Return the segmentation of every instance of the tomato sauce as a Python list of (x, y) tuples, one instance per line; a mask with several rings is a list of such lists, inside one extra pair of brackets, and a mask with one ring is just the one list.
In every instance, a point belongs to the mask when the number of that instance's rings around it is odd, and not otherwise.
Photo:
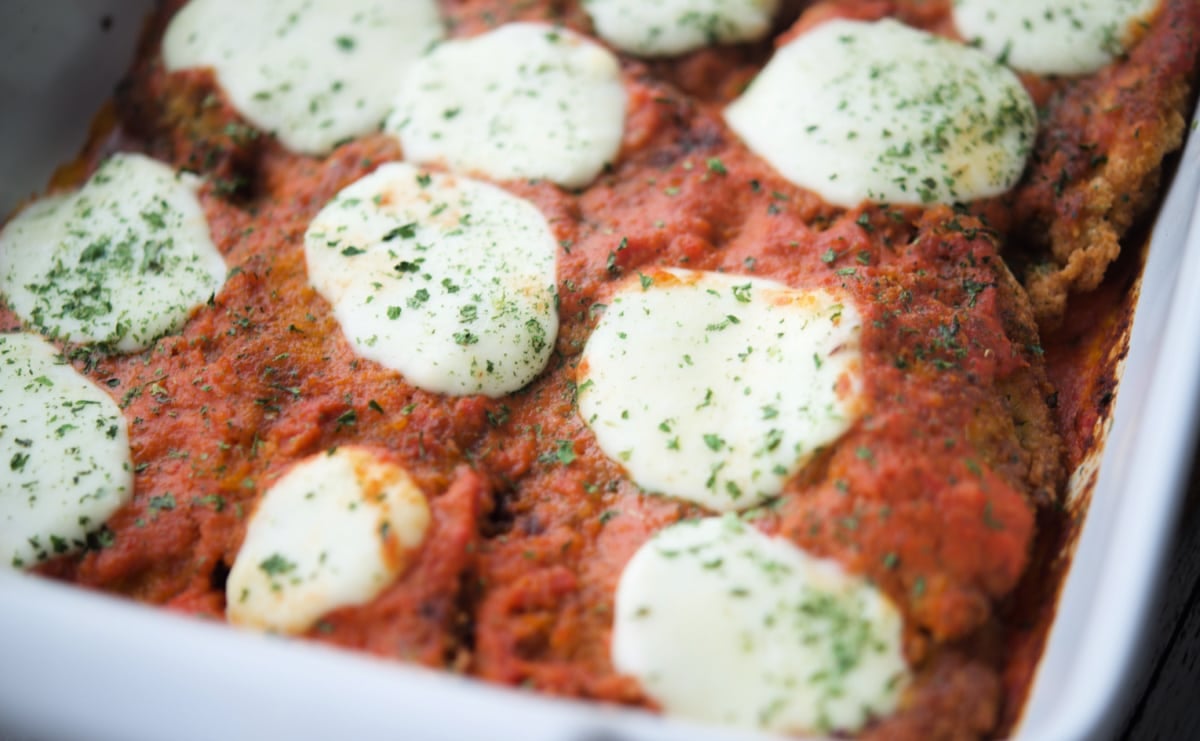
[[(589, 333), (621, 282), (652, 266), (722, 271), (843, 292), (862, 312), (866, 414), (849, 432), (791, 480), (780, 497), (748, 514), (757, 526), (866, 576), (889, 595), (906, 617), (905, 651), (916, 678), (897, 715), (874, 722), (864, 735), (879, 738), (974, 737), (1011, 722), (1041, 645), (1021, 638), (1031, 611), (1015, 612), (1008, 600), (1028, 573), (1036, 582), (1062, 536), (1059, 504), (1067, 468), (1078, 463), (1104, 410), (1091, 406), (1096, 388), (1111, 381), (1111, 366), (1095, 362), (1102, 344), (1053, 338), (1050, 384), (1033, 307), (1007, 266), (1031, 259), (1008, 244), (1027, 214), (1062, 208), (1040, 184), (966, 209), (869, 206), (843, 210), (782, 179), (724, 126), (719, 108), (737, 95), (770, 54), (770, 43), (705, 50), (678, 60), (622, 63), (629, 103), (622, 152), (613, 168), (580, 193), (535, 180), (502, 184), (542, 209), (558, 240), (559, 336), (549, 366), (531, 385), (504, 399), (442, 396), (417, 389), (395, 373), (356, 355), (306, 278), (302, 240), (309, 221), (338, 190), (403, 153), (392, 140), (377, 134), (344, 144), (323, 160), (291, 154), (238, 119), (207, 72), (164, 73), (156, 46), (176, 1), (151, 18), (134, 68), (79, 162), (61, 172), (55, 186), (76, 184), (111, 150), (138, 150), (206, 176), (202, 198), (215, 241), (233, 272), (225, 287), (179, 332), (138, 355), (115, 357), (69, 347), (72, 360), (118, 400), (127, 418), (136, 472), (134, 499), (111, 519), (85, 554), (39, 567), (47, 575), (194, 615), (223, 620), (224, 582), (258, 498), (292, 463), (347, 443), (367, 446), (406, 467), (429, 498), (434, 520), (410, 569), (370, 604), (331, 612), (312, 630), (310, 638), (550, 693), (654, 707), (635, 681), (614, 671), (608, 652), (615, 586), (626, 561), (656, 530), (704, 511), (694, 505), (641, 491), (600, 448), (574, 407), (579, 358)], [(505, 20), (549, 19), (587, 32), (587, 19), (576, 2), (510, 3), (446, 1), (454, 35), (471, 35)], [(850, 0), (809, 7), (790, 34), (832, 16), (896, 16), (948, 35), (948, 2)], [(1060, 82), (1029, 81), (1036, 98), (1073, 110)], [(1040, 604), (1032, 623), (1048, 626), (1055, 588), (1043, 580)], [(1177, 35), (1152, 32), (1138, 49), (1177, 45)], [(16, 328), (15, 316), (0, 308), (0, 327)], [(1176, 15), (1191, 0), (1166, 0)], [(1125, 306), (1103, 293), (1099, 304)]]

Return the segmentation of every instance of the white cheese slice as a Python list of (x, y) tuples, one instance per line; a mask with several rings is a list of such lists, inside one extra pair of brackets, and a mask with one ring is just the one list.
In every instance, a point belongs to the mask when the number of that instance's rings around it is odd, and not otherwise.
[(64, 360), (54, 346), (32, 333), (0, 334), (0, 562), (14, 568), (28, 567), (49, 557), (82, 550), (88, 534), (100, 528), (109, 517), (133, 495), (133, 474), (126, 422), (116, 402)]
[(1019, 180), (1035, 136), (1037, 119), (1034, 105), (1016, 75), (981, 52), (886, 19), (873, 23), (837, 19), (820, 25), (780, 48), (743, 96), (726, 108), (725, 119), (747, 145), (792, 182), (814, 191), (832, 204), (851, 207), (865, 201), (911, 204), (964, 202), (1005, 192)]
[(809, 461), (818, 450), (839, 438), (861, 414), (861, 319), (850, 298), (819, 289), (792, 289), (776, 282), (724, 274), (664, 269), (639, 276), (612, 299), (584, 348), (578, 379), (578, 409), (605, 454), (625, 467), (632, 479), (645, 490), (686, 499), (716, 511), (750, 508), (779, 493), (787, 479)]
[(413, 552), (423, 542), (431, 517), (425, 497), (402, 466), (386, 461), (365, 448), (344, 447), (318, 454), (295, 465), (265, 492), (248, 525), (245, 537), (226, 582), (227, 618), (235, 625), (293, 635), (307, 631), (325, 614), (337, 608), (368, 603), (405, 571)]
[(648, 57), (677, 55), (714, 44), (753, 41), (764, 37), (770, 29), (780, 0), (584, 0), (583, 5), (595, 25), (597, 35), (621, 50)]
[(325, 154), (341, 141), (373, 132), (385, 118), (399, 83), (412, 61), (445, 34), (435, 0), (384, 2), (380, 0), (192, 0), (173, 17), (163, 39), (163, 58), (167, 70), (211, 67), (222, 89), (236, 109), (255, 126), (275, 134), (288, 149), (305, 154)]
[(477, 37), (445, 42), (412, 66), (385, 128), (399, 139), (407, 160), (422, 163), (439, 162), (458, 170), (481, 173), (498, 179), (543, 178), (567, 187), (587, 186), (616, 156), (622, 139), (626, 102), (616, 57), (605, 48), (570, 30), (532, 23), (512, 23)]
[(991, 55), (1014, 67), (1040, 74), (1082, 75), (1097, 71), (1125, 52), (1141, 35), (1140, 31), (1149, 23), (1160, 4), (1160, 0), (953, 0), (953, 19), (961, 35)]
[(0, 289), (9, 305), (23, 320), (48, 336), (79, 343), (103, 343), (122, 353), (148, 348), (156, 338), (179, 329), (193, 310), (209, 299), (223, 284), (227, 268), (211, 237), (205, 215), (197, 196), (200, 180), (143, 155), (119, 152), (106, 160), (78, 192), (39, 200), (18, 214), (0, 233)]
[(848, 574), (835, 562), (814, 557), (783, 538), (768, 536), (730, 515), (672, 524), (641, 547), (623, 570), (617, 590), (611, 654), (616, 670), (636, 677), (667, 713), (707, 722), (789, 733), (858, 731), (872, 718), (894, 712), (909, 674), (902, 650), (902, 617), (883, 593), (861, 578)]
[(494, 186), (463, 177), (424, 172), (406, 163), (388, 163), (344, 189), (312, 221), (306, 233), (305, 248), (310, 283), (331, 305), (343, 331), (360, 354), (402, 373), (413, 384), (433, 392), (498, 396), (520, 389), (542, 371), (549, 358), (559, 329), (556, 308), (556, 242), (543, 215), (533, 205)]

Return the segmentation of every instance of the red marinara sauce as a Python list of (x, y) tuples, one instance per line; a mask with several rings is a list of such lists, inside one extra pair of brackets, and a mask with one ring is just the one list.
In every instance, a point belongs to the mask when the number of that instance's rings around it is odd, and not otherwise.
[[(905, 651), (916, 678), (896, 715), (871, 723), (864, 736), (880, 738), (975, 737), (1011, 722), (1041, 642), (1027, 637), (1029, 613), (1048, 626), (1043, 604), (1027, 613), (1012, 607), (1013, 593), (1053, 594), (1038, 568), (1055, 555), (1065, 517), (1056, 506), (1064, 481), (1061, 439), (1074, 466), (1095, 427), (1081, 392), (1107, 383), (1112, 368), (1092, 362), (1097, 350), (1053, 349), (1055, 381), (1080, 378), (1062, 397), (1047, 380), (1034, 310), (1008, 266), (1034, 261), (1023, 227), (1027, 219), (1082, 224), (1083, 210), (1066, 211), (1047, 182), (1050, 158), (1038, 160), (1016, 192), (962, 209), (873, 206), (842, 210), (783, 180), (725, 127), (719, 113), (770, 56), (770, 44), (707, 49), (670, 62), (622, 61), (629, 107), (621, 154), (611, 170), (577, 193), (540, 181), (501, 184), (541, 208), (563, 248), (558, 258), (559, 332), (555, 353), (541, 377), (508, 398), (448, 397), (416, 389), (396, 373), (355, 355), (305, 274), (303, 236), (310, 219), (343, 187), (403, 153), (379, 134), (344, 144), (324, 159), (294, 155), (240, 120), (207, 72), (164, 73), (157, 44), (178, 1), (166, 3), (149, 22), (136, 64), (79, 161), (61, 172), (55, 186), (77, 184), (112, 150), (136, 150), (206, 176), (202, 197), (213, 237), (233, 272), (225, 287), (179, 332), (141, 354), (117, 357), (69, 347), (73, 361), (118, 400), (128, 420), (136, 475), (134, 498), (107, 523), (94, 550), (39, 567), (43, 574), (196, 615), (223, 619), (225, 579), (261, 492), (299, 459), (343, 444), (365, 445), (406, 467), (429, 498), (434, 520), (410, 569), (372, 603), (327, 614), (311, 638), (547, 692), (654, 707), (634, 680), (614, 672), (608, 651), (614, 590), (624, 564), (656, 530), (704, 511), (694, 505), (642, 492), (600, 448), (575, 409), (577, 360), (600, 311), (624, 279), (655, 267), (713, 270), (844, 292), (862, 312), (866, 414), (846, 435), (791, 480), (780, 498), (749, 513), (755, 525), (866, 576), (889, 595), (906, 617)], [(576, 3), (444, 2), (455, 35), (471, 35), (508, 20), (551, 20), (588, 33), (587, 17)], [(830, 17), (898, 17), (913, 25), (952, 35), (947, 1), (847, 0), (812, 5), (780, 41)], [(1071, 81), (1025, 80), (1054, 122), (1085, 115)], [(1155, 26), (1138, 47), (1138, 59), (1196, 57), (1178, 33)], [(1165, 0), (1170, 17), (1187, 15), (1189, 0)], [(1093, 175), (1074, 158), (1068, 186)], [(0, 307), (0, 327), (16, 328), (15, 316)], [(1118, 312), (1122, 299), (1100, 299)]]

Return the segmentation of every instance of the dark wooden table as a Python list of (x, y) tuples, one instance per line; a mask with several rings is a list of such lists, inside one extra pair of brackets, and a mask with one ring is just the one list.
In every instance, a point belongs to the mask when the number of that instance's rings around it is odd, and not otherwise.
[(1146, 659), (1137, 677), (1129, 686), (1130, 697), (1136, 697), (1119, 732), (1120, 738), (1135, 741), (1163, 740), (1167, 741), (1200, 739), (1200, 468), (1194, 462), (1187, 499), (1180, 516), (1175, 543), (1166, 565), (1167, 573), (1157, 612), (1145, 634)]

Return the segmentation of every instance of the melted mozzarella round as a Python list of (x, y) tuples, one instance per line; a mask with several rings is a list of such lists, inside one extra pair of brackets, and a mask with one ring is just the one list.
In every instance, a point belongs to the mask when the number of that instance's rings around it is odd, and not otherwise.
[(27, 567), (51, 557), (84, 549), (87, 534), (99, 528), (133, 493), (133, 475), (126, 423), (116, 402), (64, 360), (56, 348), (35, 334), (0, 334), (0, 471), (0, 562), (15, 568)]
[(780, 48), (746, 93), (725, 110), (725, 119), (748, 145), (792, 182), (814, 191), (833, 204), (851, 207), (865, 200), (895, 203), (964, 202), (1005, 192), (1019, 180), (1036, 133), (1035, 107), (1016, 75), (980, 52), (889, 20), (870, 23), (836, 19), (823, 24)]
[(570, 188), (587, 185), (616, 157), (622, 138), (626, 101), (614, 54), (577, 33), (541, 24), (513, 23), (473, 38), (444, 42), (416, 64), (405, 80), (395, 109), (385, 127), (400, 140), (407, 160), (420, 163), (441, 162), (455, 169), (482, 173), (497, 179), (544, 178)]
[(680, 54), (714, 44), (758, 40), (767, 34), (779, 4), (779, 0), (584, 0), (584, 7), (595, 25), (597, 34), (619, 49), (643, 56), (666, 56)]
[(160, 336), (179, 329), (192, 311), (212, 296), (224, 282), (227, 267), (211, 239), (205, 214), (196, 195), (200, 181), (141, 154), (114, 154), (77, 193), (40, 200), (21, 212), (0, 233), (0, 289), (12, 309), (26, 322), (49, 336), (80, 343), (105, 343), (124, 353), (144, 349)]
[(1140, 36), (1140, 30), (1150, 21), (1160, 4), (1160, 0), (955, 0), (953, 4), (954, 22), (962, 35), (988, 53), (1017, 68), (1041, 74), (1082, 75), (1098, 70), (1126, 51)]
[(247, 527), (246, 535), (226, 583), (227, 618), (236, 625), (288, 634), (305, 633), (326, 613), (337, 608), (368, 603), (405, 571), (414, 550), (422, 543), (431, 518), (425, 497), (403, 468), (359, 447), (343, 447), (299, 462), (265, 492)]
[(311, 222), (304, 241), (310, 282), (331, 305), (343, 331), (360, 354), (400, 372), (413, 384), (430, 391), (453, 394), (483, 394), (495, 397), (520, 389), (542, 371), (552, 351), (558, 330), (555, 296), (557, 244), (542, 214), (531, 204), (496, 187), (467, 178), (427, 173), (405, 163), (390, 163), (344, 189)]
[(713, 273), (667, 270), (644, 275), (612, 299), (584, 349), (578, 384), (578, 409), (605, 454), (625, 467), (632, 479), (644, 489), (689, 500), (718, 511), (749, 508), (780, 492), (786, 480), (823, 447), (838, 439), (860, 415), (861, 355), (859, 344), (861, 318), (849, 300), (822, 290), (798, 290), (770, 281)]
[(163, 38), (163, 58), (168, 71), (209, 66), (234, 107), (255, 126), (275, 134), (288, 149), (305, 154), (322, 154), (332, 149), (338, 142), (374, 131), (385, 117), (401, 79), (411, 63), (444, 34), (436, 2), (424, 0), (391, 3), (378, 0), (192, 0), (174, 16)]
[(848, 574), (836, 562), (815, 558), (783, 538), (772, 538), (729, 515), (670, 525), (641, 547), (624, 569), (617, 589), (611, 653), (615, 668), (636, 678), (666, 712), (708, 722), (783, 732), (854, 732), (871, 719), (894, 711), (909, 674), (902, 650), (902, 617), (886, 597), (866, 581)]

